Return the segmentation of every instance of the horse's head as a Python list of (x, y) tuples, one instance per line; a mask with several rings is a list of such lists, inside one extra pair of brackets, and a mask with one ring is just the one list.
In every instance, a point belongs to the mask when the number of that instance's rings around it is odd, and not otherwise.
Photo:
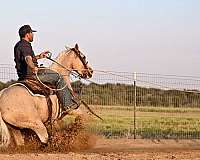
[(91, 67), (92, 66), (89, 66), (87, 59), (86, 61), (86, 57), (79, 49), (78, 44), (76, 44), (75, 47), (70, 49), (74, 55), (74, 58), (72, 64), (72, 70), (76, 71), (76, 73), (77, 71), (79, 75), (80, 73), (81, 78), (91, 78), (93, 73), (93, 71)]

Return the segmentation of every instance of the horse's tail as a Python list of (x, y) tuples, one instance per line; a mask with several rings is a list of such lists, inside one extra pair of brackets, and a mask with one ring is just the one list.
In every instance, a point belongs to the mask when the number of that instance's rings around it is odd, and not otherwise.
[(11, 138), (8, 128), (6, 124), (2, 118), (1, 111), (0, 113), (0, 148), (8, 147), (9, 143), (10, 145)]
[[(9, 143), (10, 145), (11, 138), (8, 128), (6, 124), (2, 118), (1, 111), (0, 113), (0, 148), (8, 147)], [(0, 97), (1, 95), (2, 94), (4, 90), (1, 90), (0, 93)]]

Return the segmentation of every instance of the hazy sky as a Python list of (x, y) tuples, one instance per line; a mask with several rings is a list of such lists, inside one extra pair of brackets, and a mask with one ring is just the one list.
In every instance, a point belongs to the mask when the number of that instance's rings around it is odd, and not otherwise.
[(89, 61), (95, 69), (104, 70), (124, 71), (133, 72), (144, 72), (168, 74), (189, 75), (196, 75), (200, 76), (200, 44), (200, 0), (56, 0), (36, 0), (32, 1), (22, 0), (0, 0), (0, 64), (14, 64), (13, 59), (13, 47), (19, 39), (18, 34), (18, 30), (21, 25), (30, 24), (32, 28), (38, 31), (35, 35), (34, 43), (32, 43), (35, 53), (45, 50), (49, 50), (53, 52), (55, 57), (58, 53), (64, 49), (64, 45), (72, 46), (77, 42), (82, 50), (87, 56)]

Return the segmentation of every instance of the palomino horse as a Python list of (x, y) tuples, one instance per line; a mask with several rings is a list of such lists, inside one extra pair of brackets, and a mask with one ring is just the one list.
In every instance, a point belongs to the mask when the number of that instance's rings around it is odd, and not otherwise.
[[(11, 142), (11, 132), (14, 138), (17, 145), (24, 145), (24, 140), (20, 130), (21, 129), (25, 128), (33, 130), (37, 134), (42, 144), (47, 144), (49, 136), (46, 128), (44, 124), (48, 118), (48, 108), (45, 96), (39, 95), (34, 95), (23, 86), (19, 85), (13, 85), (5, 89), (0, 92), (0, 139), (0, 147), (7, 147)], [(86, 58), (78, 49), (78, 45), (76, 43), (75, 48), (63, 51), (59, 54), (55, 61), (62, 65), (60, 65), (53, 63), (49, 68), (55, 71), (62, 75), (69, 75), (63, 77), (67, 83), (69, 88), (71, 88), (69, 77), (70, 71), (74, 70), (79, 73), (80, 76), (85, 78), (88, 77), (90, 78), (92, 75), (92, 70), (87, 63)], [(50, 95), (52, 102), (52, 120), (56, 120), (58, 116), (59, 112), (59, 108), (58, 101), (56, 95)]]

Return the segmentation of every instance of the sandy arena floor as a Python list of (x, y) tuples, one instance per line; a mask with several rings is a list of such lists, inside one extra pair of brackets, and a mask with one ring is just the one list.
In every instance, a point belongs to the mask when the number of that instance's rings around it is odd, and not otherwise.
[(200, 159), (200, 140), (159, 140), (161, 141), (153, 140), (145, 140), (137, 139), (139, 140), (127, 139), (111, 139), (97, 138), (96, 145), (92, 148), (80, 151), (64, 153), (62, 152), (49, 152), (45, 153), (41, 151), (28, 153), (12, 153), (12, 151), (8, 153), (4, 153), (0, 154), (0, 160), (62, 160), (66, 159), (75, 160), (133, 160), (167, 160), (171, 159), (178, 160), (188, 160), (190, 159), (195, 160)]

